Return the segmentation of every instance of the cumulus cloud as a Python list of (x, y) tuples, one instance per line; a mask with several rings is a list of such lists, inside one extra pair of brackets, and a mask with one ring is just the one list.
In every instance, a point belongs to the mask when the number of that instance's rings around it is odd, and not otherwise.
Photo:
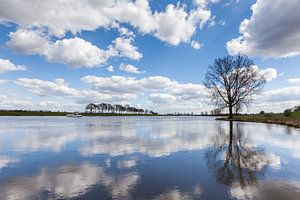
[(171, 95), (175, 95), (180, 98), (185, 99), (197, 99), (202, 98), (206, 94), (205, 87), (199, 84), (185, 83), (179, 83), (166, 77), (160, 76), (152, 76), (138, 79), (131, 77), (127, 78), (123, 76), (100, 77), (94, 76), (86, 76), (81, 79), (82, 81), (91, 85), (93, 89), (94, 89), (103, 93), (131, 93), (135, 94), (148, 92), (163, 91)]
[(100, 2), (87, 0), (76, 2), (69, 0), (62, 2), (57, 0), (51, 1), (42, 1), (36, 2), (32, 0), (21, 2), (14, 0), (4, 0), (2, 2), (5, 8), (0, 8), (0, 20), (7, 22), (12, 22), (24, 27), (43, 29), (50, 35), (54, 35), (58, 37), (64, 37), (67, 32), (70, 32), (74, 35), (83, 31), (93, 31), (99, 28), (109, 28), (124, 24), (129, 24), (143, 34), (149, 34), (153, 35), (159, 39), (173, 45), (176, 45), (182, 42), (190, 42), (190, 38), (195, 34), (197, 28), (202, 28), (204, 24), (211, 20), (211, 13), (208, 7), (208, 3), (216, 3), (216, 0), (199, 1), (195, 1), (193, 8), (188, 10), (184, 3), (172, 4), (168, 4), (163, 11), (152, 10), (148, 0), (141, 0), (133, 1), (129, 0), (119, 1), (110, 1), (106, 0)]
[(120, 56), (129, 58), (133, 60), (139, 60), (141, 57), (142, 59), (142, 54), (139, 52), (138, 51), (137, 47), (136, 47), (132, 45), (133, 39), (132, 37), (126, 38), (122, 37), (118, 37), (120, 38), (117, 38), (113, 41), (114, 45), (114, 49), (119, 52), (119, 54)]
[(191, 42), (191, 46), (195, 49), (200, 49), (202, 45), (197, 41), (192, 40), (194, 41)]
[(1, 94), (0, 97), (0, 103), (2, 108), (9, 109), (22, 109), (27, 108), (33, 105), (31, 101), (27, 99), (20, 99), (18, 98), (14, 95), (9, 95)]
[(264, 101), (275, 102), (283, 101), (296, 100), (300, 100), (300, 87), (296, 87), (298, 86), (294, 87), (285, 87), (278, 89), (270, 90), (265, 92), (263, 97)]
[(59, 40), (52, 44), (50, 49), (45, 55), (50, 62), (61, 62), (73, 67), (79, 67), (83, 66), (88, 67), (93, 67), (105, 63), (107, 59), (117, 54), (111, 48), (107, 50), (103, 50), (82, 39), (75, 37), (75, 38)]
[(171, 4), (166, 7), (165, 12), (160, 13), (156, 12), (154, 15), (154, 19), (156, 28), (154, 31), (154, 35), (163, 41), (165, 41), (173, 45), (177, 45), (182, 42), (189, 42), (192, 35), (194, 35), (197, 27), (202, 27), (210, 18), (211, 14), (209, 10), (198, 7), (197, 9), (193, 10), (189, 13), (186, 12), (183, 7), (179, 5), (175, 6)]
[(130, 64), (126, 64), (122, 63), (119, 65), (119, 69), (122, 71), (124, 71), (128, 73), (135, 73), (133, 74), (145, 73), (145, 71), (139, 71), (138, 68)]
[(280, 0), (276, 1), (268, 0), (257, 0), (255, 4), (251, 6), (252, 12), (250, 19), (245, 19), (240, 25), (240, 37), (233, 39), (226, 44), (226, 48), (230, 54), (244, 54), (252, 56), (272, 57), (276, 58), (294, 56), (300, 54), (300, 26), (298, 25), (300, 22), (300, 5), (298, 0), (292, 0), (288, 1)]
[(111, 66), (106, 67), (106, 70), (110, 72), (113, 72), (114, 71), (114, 67), (110, 65)]
[(100, 65), (105, 63), (109, 58), (119, 56), (123, 57), (127, 57), (134, 60), (139, 60), (142, 56), (142, 54), (138, 52), (137, 48), (132, 44), (134, 38), (127, 38), (121, 37), (114, 40), (112, 44), (108, 46), (106, 50), (101, 49), (89, 42), (77, 37), (67, 39), (57, 40), (53, 42), (48, 39), (41, 32), (27, 29), (19, 29), (15, 32), (9, 33), (10, 39), (6, 44), (7, 47), (19, 53), (28, 54), (35, 54), (40, 55), (46, 57), (48, 61), (53, 62), (63, 63), (69, 66), (74, 67), (96, 67)]
[(155, 103), (160, 104), (165, 104), (172, 103), (176, 101), (176, 97), (172, 95), (168, 94), (159, 94), (155, 93), (150, 95), (150, 99), (153, 103), (157, 104)]
[(292, 78), (288, 79), (288, 82), (292, 84), (300, 84), (300, 78)]
[[(163, 76), (152, 76), (139, 79), (132, 77), (117, 76), (105, 77), (101, 77), (89, 75), (81, 78), (81, 82), (88, 84), (89, 88), (79, 90), (68, 85), (64, 79), (58, 78), (53, 81), (25, 78), (19, 78), (14, 81), (14, 83), (25, 88), (30, 92), (42, 97), (53, 97), (58, 98), (63, 97), (73, 101), (77, 107), (80, 105), (84, 108), (84, 104), (92, 102), (129, 103), (131, 101), (140, 97), (148, 98), (151, 103), (156, 105), (168, 103), (171, 105), (176, 104), (181, 109), (187, 108), (192, 111), (195, 107), (199, 110), (199, 103), (207, 100), (205, 87), (199, 84), (187, 83), (180, 83)], [(153, 105), (147, 105), (151, 107)]]
[(269, 82), (277, 78), (278, 76), (277, 70), (274, 68), (264, 68), (266, 69), (260, 68), (256, 65), (254, 65), (253, 68), (259, 71), (261, 75), (263, 75), (264, 76), (266, 81)]
[(38, 31), (32, 31), (25, 29), (19, 29), (15, 32), (10, 32), (9, 35), (10, 39), (6, 44), (7, 47), (19, 53), (33, 55), (31, 54), (46, 55), (50, 47), (50, 44), (48, 40), (44, 34)]
[(53, 81), (49, 81), (37, 79), (23, 78), (19, 78), (13, 82), (21, 86), (26, 88), (28, 91), (38, 95), (42, 97), (48, 96), (57, 97), (67, 97), (75, 101), (75, 103), (84, 104), (95, 101), (96, 102), (102, 101), (109, 102), (122, 102), (137, 98), (137, 96), (133, 93), (117, 93), (109, 92), (105, 94), (101, 93), (101, 92), (89, 89), (85, 90), (81, 90), (71, 87), (66, 83), (64, 79), (58, 78)]
[[(123, 76), (100, 77), (96, 76), (85, 76), (80, 79), (85, 83), (91, 85), (91, 88), (98, 92), (102, 94), (123, 94), (121, 95), (130, 94), (134, 94), (140, 96), (148, 97), (150, 103), (152, 103), (150, 106), (162, 104), (169, 103), (168, 107), (164, 107), (166, 109), (163, 111), (170, 110), (183, 110), (185, 109), (190, 111), (194, 110), (199, 110), (199, 103), (207, 101), (207, 92), (204, 86), (200, 84), (186, 83), (180, 83), (174, 80), (161, 76), (152, 76), (139, 79), (132, 77), (127, 78)], [(163, 107), (159, 107), (158, 107), (161, 112)]]
[(18, 85), (22, 86), (26, 88), (31, 92), (41, 96), (52, 95), (73, 95), (78, 93), (77, 89), (71, 88), (65, 83), (64, 79), (59, 78), (54, 80), (54, 82), (41, 80), (39, 79), (19, 78), (14, 82)]
[(23, 65), (19, 65), (13, 64), (10, 60), (6, 59), (1, 59), (0, 57), (0, 73), (3, 73), (9, 71), (22, 71), (27, 70), (28, 67)]

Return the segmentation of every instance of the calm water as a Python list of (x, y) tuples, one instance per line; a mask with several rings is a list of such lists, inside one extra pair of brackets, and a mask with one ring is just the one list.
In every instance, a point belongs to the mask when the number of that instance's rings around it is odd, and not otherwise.
[(283, 126), (248, 123), (233, 123), (216, 121), (212, 118), (195, 117), (85, 117), (78, 119), (62, 117), (0, 117), (0, 199), (168, 199), (300, 199), (300, 130)]

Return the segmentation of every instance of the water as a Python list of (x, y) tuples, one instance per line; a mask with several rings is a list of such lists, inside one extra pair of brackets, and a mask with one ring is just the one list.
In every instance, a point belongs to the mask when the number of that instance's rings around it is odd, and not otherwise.
[(300, 130), (283, 126), (239, 122), (233, 123), (216, 121), (212, 118), (204, 117), (85, 117), (78, 119), (62, 117), (0, 117), (0, 199), (177, 199), (300, 199)]

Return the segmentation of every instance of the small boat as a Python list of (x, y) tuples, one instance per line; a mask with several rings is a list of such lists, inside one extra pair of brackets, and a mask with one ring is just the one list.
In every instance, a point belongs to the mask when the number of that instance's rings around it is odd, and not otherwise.
[(75, 118), (79, 118), (83, 116), (81, 115), (77, 112), (75, 112), (73, 113), (65, 115), (68, 117)]

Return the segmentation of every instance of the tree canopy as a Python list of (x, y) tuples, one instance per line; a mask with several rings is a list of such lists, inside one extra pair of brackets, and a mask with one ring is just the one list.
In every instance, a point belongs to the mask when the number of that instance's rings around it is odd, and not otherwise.
[(250, 103), (254, 96), (260, 94), (266, 81), (264, 76), (258, 68), (254, 66), (254, 62), (246, 56), (241, 55), (237, 56), (227, 56), (223, 58), (215, 59), (214, 63), (208, 67), (205, 78), (204, 84), (207, 88), (210, 95), (212, 101), (218, 108), (223, 108), (229, 107), (229, 118), (232, 118), (233, 114), (233, 108), (235, 108), (237, 112), (241, 107)]

